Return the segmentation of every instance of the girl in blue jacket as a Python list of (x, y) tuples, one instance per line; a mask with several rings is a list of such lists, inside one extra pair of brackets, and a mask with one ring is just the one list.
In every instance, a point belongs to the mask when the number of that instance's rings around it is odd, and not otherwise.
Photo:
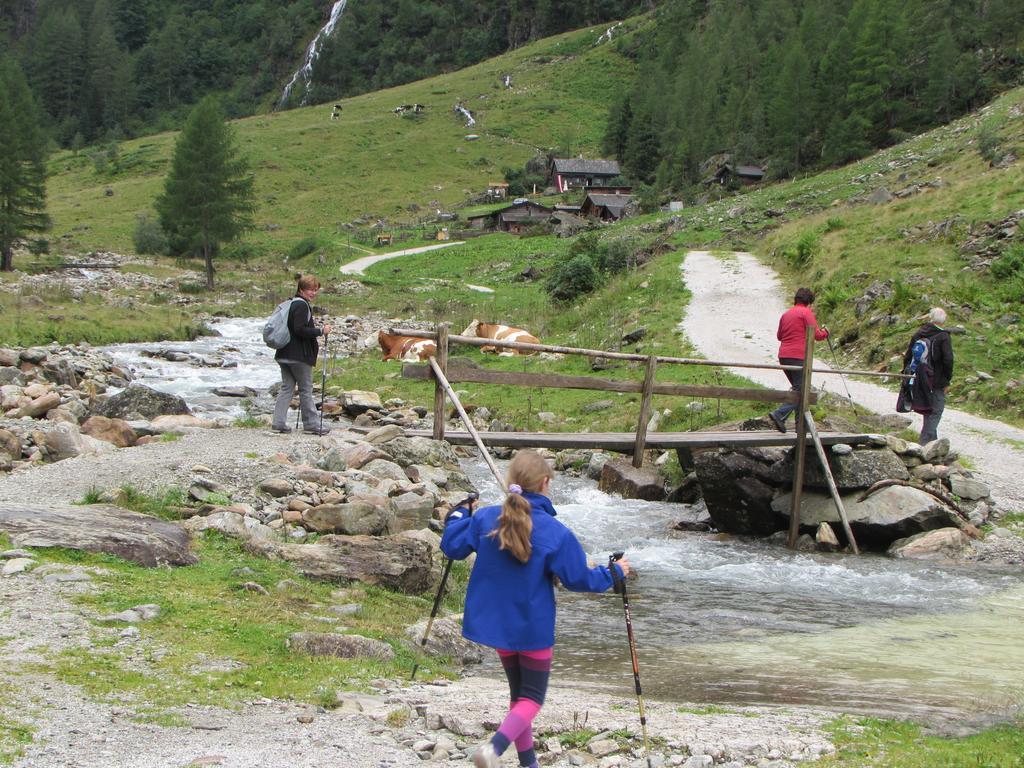
[[(604, 592), (613, 586), (612, 574), (606, 566), (589, 567), (583, 549), (571, 531), (555, 519), (556, 512), (547, 496), (553, 471), (536, 451), (522, 450), (510, 463), (507, 480), (509, 492), (502, 506), (483, 507), (474, 516), (458, 508), (449, 515), (441, 543), (442, 552), (451, 559), (463, 559), (473, 552), (478, 554), (468, 584), (462, 633), (465, 638), (496, 649), (510, 685), (510, 710), (495, 735), (473, 754), (476, 768), (499, 768), (501, 754), (514, 742), (521, 766), (537, 768), (531, 724), (542, 706), (548, 685), (554, 641), (555, 605), (553, 577), (557, 577), (566, 588), (580, 592)], [(629, 562), (618, 560), (622, 578), (629, 574)]]

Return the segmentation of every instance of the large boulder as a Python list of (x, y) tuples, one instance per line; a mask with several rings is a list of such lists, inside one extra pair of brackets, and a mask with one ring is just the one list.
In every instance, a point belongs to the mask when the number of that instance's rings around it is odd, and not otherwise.
[(349, 503), (323, 504), (302, 511), (302, 522), (304, 527), (323, 533), (335, 533), (349, 535), (378, 535), (390, 531), (394, 514), (385, 506), (376, 505), (365, 501), (354, 501)]
[(655, 501), (663, 500), (666, 496), (665, 485), (655, 470), (643, 467), (637, 468), (632, 466), (631, 459), (617, 458), (608, 461), (603, 465), (599, 482), (599, 489), (606, 493), (613, 493), (623, 497)]
[(432, 625), (426, 646), (420, 645), (428, 622), (426, 618), (407, 628), (405, 634), (406, 644), (417, 653), (424, 652), (431, 656), (449, 658), (463, 665), (479, 663), (484, 659), (483, 647), (464, 638), (461, 633), (461, 615), (436, 619)]
[(176, 524), (110, 505), (61, 505), (1, 504), (0, 509), (0, 531), (6, 532), (16, 547), (58, 547), (114, 555), (146, 567), (191, 565), (198, 561), (190, 550), (190, 535)]
[(108, 442), (119, 448), (123, 448), (133, 446), (137, 439), (136, 433), (128, 423), (121, 419), (113, 419), (97, 415), (89, 418), (81, 425), (81, 432), (94, 438)]
[[(906, 466), (897, 454), (888, 448), (857, 450), (843, 454), (827, 451), (828, 462), (838, 490), (842, 492), (865, 489), (877, 482), (886, 479), (895, 479), (906, 480), (910, 478)], [(809, 453), (805, 466), (804, 482), (806, 487), (828, 490), (828, 484), (819, 462), (814, 454)], [(791, 482), (793, 471), (793, 454), (790, 452), (780, 469)]]
[(331, 448), (318, 462), (318, 466), (333, 472), (341, 472), (347, 469), (360, 469), (366, 464), (378, 459), (389, 459), (390, 455), (381, 450), (376, 446), (368, 442), (361, 441), (354, 444), (335, 447)]
[(969, 537), (959, 528), (948, 527), (917, 534), (909, 537), (896, 540), (886, 551), (891, 557), (945, 562), (950, 561), (954, 562), (963, 561), (972, 548)]
[(21, 408), (17, 415), (23, 417), (40, 418), (44, 416), (51, 410), (58, 407), (61, 402), (60, 394), (51, 391), (37, 396)]
[(388, 454), (399, 466), (405, 467), (415, 464), (422, 464), (458, 468), (458, 460), (450, 444), (444, 441), (439, 441), (423, 437), (396, 437), (378, 446), (382, 450)]
[(36, 435), (36, 444), (45, 447), (49, 460), (53, 462), (61, 461), (83, 455), (107, 453), (116, 450), (114, 444), (81, 434), (78, 425), (65, 422), (61, 422), (44, 432), (41, 440)]
[(313, 579), (345, 584), (354, 581), (385, 587), (411, 594), (420, 594), (432, 587), (432, 547), (425, 542), (404, 536), (349, 536), (325, 535), (312, 544), (279, 544), (249, 540), (246, 545), (248, 549), (264, 556), (290, 562), (306, 576)]
[(385, 661), (394, 658), (395, 653), (391, 646), (383, 641), (358, 635), (308, 632), (298, 632), (292, 634), (287, 641), (288, 647), (292, 651), (314, 656), (328, 656), (338, 658), (370, 658)]
[(12, 432), (8, 430), (0, 428), (0, 452), (5, 452), (13, 459), (17, 459), (21, 457), (22, 450), (20, 438)]
[(737, 534), (766, 536), (785, 527), (785, 523), (771, 503), (776, 490), (769, 484), (773, 467), (741, 453), (729, 451), (701, 451), (693, 457), (695, 470), (706, 506), (715, 527), (720, 531)]
[(173, 415), (192, 414), (183, 398), (170, 394), (161, 392), (141, 384), (134, 384), (112, 396), (95, 408), (95, 413), (103, 416), (128, 420), (139, 419), (151, 420), (161, 415), (169, 414)]
[[(953, 526), (960, 527), (960, 522), (955, 512), (929, 493), (912, 487), (897, 485), (883, 488), (860, 502), (858, 493), (842, 496), (843, 504), (853, 532), (859, 544), (886, 547), (895, 540), (926, 531)], [(801, 498), (800, 526), (816, 530), (820, 523), (829, 522), (839, 531), (841, 520), (830, 495), (805, 491)], [(788, 520), (791, 503), (791, 493), (785, 493), (772, 503), (773, 509)]]

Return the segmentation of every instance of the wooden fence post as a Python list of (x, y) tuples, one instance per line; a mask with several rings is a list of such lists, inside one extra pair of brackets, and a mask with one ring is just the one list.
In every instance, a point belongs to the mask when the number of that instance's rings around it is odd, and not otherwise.
[(799, 533), (800, 515), (806, 455), (807, 427), (803, 414), (807, 412), (809, 396), (811, 389), (811, 380), (813, 361), (814, 333), (815, 328), (809, 325), (806, 330), (805, 353), (803, 368), (803, 376), (796, 416), (796, 449), (794, 473), (792, 487), (790, 521), (788, 544), (789, 548), (795, 548)]
[(634, 467), (638, 468), (642, 466), (644, 449), (646, 438), (647, 426), (651, 413), (651, 405), (657, 359), (655, 355), (648, 356), (642, 393), (640, 413), (637, 428), (632, 463)]
[[(445, 432), (445, 390), (441, 380), (435, 377), (435, 383), (433, 438), (437, 440), (443, 440)], [(436, 347), (436, 360), (442, 373), (447, 374), (448, 348), (448, 330), (450, 326), (446, 323), (441, 322), (436, 325), (437, 340)]]

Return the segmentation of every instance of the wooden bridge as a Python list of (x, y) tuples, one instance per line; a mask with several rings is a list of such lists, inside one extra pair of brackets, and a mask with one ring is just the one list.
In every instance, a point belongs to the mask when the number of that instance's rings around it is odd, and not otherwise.
[[(871, 441), (872, 434), (819, 433), (808, 408), (817, 399), (811, 388), (811, 373), (892, 376), (872, 371), (813, 370), (814, 328), (807, 329), (804, 363), (800, 366), (727, 362), (627, 353), (449, 335), (447, 324), (441, 323), (434, 332), (392, 328), (391, 334), (434, 339), (438, 353), (425, 364), (404, 364), (403, 377), (435, 381), (434, 430), (410, 431), (406, 434), (427, 436), (461, 445), (475, 444), (498, 475), (485, 446), (565, 448), (592, 448), (632, 454), (634, 467), (642, 466), (644, 449), (689, 449), (723, 447), (795, 446), (795, 458), (789, 544), (794, 548), (797, 538), (807, 444), (814, 445), (853, 550), (858, 551), (829, 468), (824, 446), (837, 443), (856, 444)], [(640, 394), (640, 409), (635, 433), (477, 432), (459, 400), (450, 382), (509, 385), (542, 388), (566, 388)], [(744, 400), (769, 403), (790, 402), (796, 406), (796, 431), (785, 434), (775, 430), (648, 433), (654, 394)], [(489, 370), (464, 364), (448, 365), (450, 343), (504, 348), (520, 352), (548, 352), (646, 363), (643, 381), (556, 374)], [(804, 384), (800, 392), (736, 387), (656, 383), (655, 376), (659, 364), (802, 370)], [(450, 398), (465, 426), (466, 432), (446, 431), (446, 398)]]

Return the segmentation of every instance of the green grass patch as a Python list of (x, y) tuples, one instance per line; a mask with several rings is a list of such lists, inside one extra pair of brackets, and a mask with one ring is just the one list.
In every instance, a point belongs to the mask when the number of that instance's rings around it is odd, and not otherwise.
[(871, 719), (853, 721), (848, 718), (839, 718), (830, 728), (837, 747), (836, 755), (815, 763), (823, 768), (939, 768), (1019, 768), (1024, 765), (1024, 730), (1018, 725), (1001, 726), (970, 737), (954, 739), (925, 735), (920, 726), (909, 723)]
[(11, 764), (24, 753), (25, 745), (31, 743), (35, 729), (17, 718), (11, 710), (15, 707), (8, 708), (4, 705), (19, 701), (19, 693), (11, 684), (0, 680), (0, 765)]
[(685, 714), (692, 714), (702, 716), (727, 715), (739, 715), (750, 718), (756, 718), (760, 716), (757, 713), (745, 712), (717, 705), (704, 705), (706, 706), (689, 707), (685, 706), (677, 707), (677, 712)]
[[(161, 605), (161, 616), (139, 625), (145, 642), (143, 658), (129, 661), (127, 654), (138, 654), (137, 649), (125, 651), (110, 643), (64, 652), (51, 661), (60, 679), (82, 687), (89, 695), (108, 701), (128, 701), (147, 717), (163, 718), (165, 710), (188, 703), (233, 706), (257, 696), (316, 702), (328, 700), (334, 690), (367, 688), (372, 679), (407, 675), (414, 661), (414, 653), (396, 640), (405, 627), (430, 612), (430, 595), (410, 596), (358, 585), (334, 597), (337, 586), (309, 581), (285, 563), (268, 561), (245, 553), (237, 542), (210, 533), (197, 542), (198, 565), (171, 569), (145, 569), (112, 557), (61, 550), (42, 550), (46, 560), (103, 567), (96, 579), (98, 591), (75, 599), (101, 616), (147, 602)], [(397, 658), (388, 662), (303, 657), (288, 650), (286, 640), (297, 631), (335, 631), (336, 623), (319, 620), (332, 615), (327, 609), (332, 603), (360, 603), (360, 613), (345, 617), (346, 630), (393, 643)], [(454, 569), (446, 605), (458, 607), (467, 575), (464, 567)], [(424, 677), (448, 673), (443, 664), (433, 661), (422, 669)], [(241, 589), (242, 582), (255, 582), (269, 591), (268, 596)]]

